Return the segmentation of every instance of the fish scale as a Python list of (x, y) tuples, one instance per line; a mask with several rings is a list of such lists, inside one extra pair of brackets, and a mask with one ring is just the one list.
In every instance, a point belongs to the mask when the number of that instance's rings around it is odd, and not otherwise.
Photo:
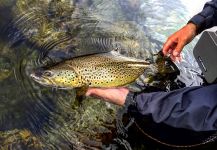
[[(82, 76), (85, 81), (86, 78), (86, 82), (84, 82), (84, 84), (95, 87), (113, 87), (125, 85), (127, 83), (131, 82), (137, 78), (137, 77), (143, 73), (144, 69), (144, 67), (137, 68), (135, 69), (131, 67), (128, 67), (128, 65), (133, 62), (126, 62), (115, 60), (115, 62), (111, 62), (112, 59), (102, 57), (98, 56), (96, 59), (92, 59), (95, 57), (92, 57), (89, 63), (83, 63), (81, 62), (79, 66), (75, 68), (80, 71), (77, 72)], [(76, 61), (76, 60), (77, 59), (73, 60)], [(88, 60), (89, 59), (85, 60), (88, 61)], [(101, 63), (96, 63), (99, 62)], [(85, 65), (80, 65), (83, 64)]]

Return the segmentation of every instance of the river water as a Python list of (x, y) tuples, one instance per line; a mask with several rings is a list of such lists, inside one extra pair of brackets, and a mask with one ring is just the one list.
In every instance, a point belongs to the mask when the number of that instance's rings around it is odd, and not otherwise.
[[(64, 90), (42, 86), (34, 82), (29, 75), (36, 68), (54, 64), (63, 60), (82, 55), (111, 51), (116, 50), (124, 55), (141, 59), (154, 60), (154, 54), (161, 50), (163, 44), (166, 40), (168, 36), (183, 26), (191, 17), (192, 9), (186, 6), (184, 1), (160, 0), (53, 0), (0, 0), (0, 88), (0, 148), (5, 149), (85, 149), (144, 149), (156, 143), (139, 142), (139, 146), (131, 143), (134, 141), (128, 136), (136, 137), (138, 135), (125, 132), (123, 117), (124, 109), (114, 105), (89, 97), (82, 101), (82, 105), (78, 105), (75, 100), (74, 90)], [(188, 86), (194, 86), (203, 84), (203, 80), (200, 77), (200, 71), (192, 55), (192, 50), (197, 40), (196, 39), (186, 47), (183, 53), (183, 58), (182, 62), (176, 64), (180, 70), (180, 74), (175, 77), (173, 81), (168, 80), (164, 81), (163, 88), (167, 90)], [(210, 138), (208, 135), (201, 139), (204, 140)], [(161, 81), (156, 81), (154, 85)], [(201, 3), (198, 7), (202, 7)]]

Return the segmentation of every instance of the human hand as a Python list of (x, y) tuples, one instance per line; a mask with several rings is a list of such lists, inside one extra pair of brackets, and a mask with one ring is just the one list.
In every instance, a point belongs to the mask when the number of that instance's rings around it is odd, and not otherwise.
[(89, 88), (86, 94), (86, 96), (90, 96), (99, 97), (106, 101), (119, 105), (124, 105), (127, 95), (129, 92), (130, 91), (126, 88), (120, 87), (122, 88)]
[(170, 55), (170, 56), (173, 61), (180, 61), (181, 59), (181, 58), (180, 54), (185, 45), (186, 45), (193, 40), (193, 39), (196, 35), (196, 32), (197, 28), (195, 24), (191, 23), (189, 23), (181, 29), (170, 36), (165, 43), (163, 47), (163, 54), (166, 55)]

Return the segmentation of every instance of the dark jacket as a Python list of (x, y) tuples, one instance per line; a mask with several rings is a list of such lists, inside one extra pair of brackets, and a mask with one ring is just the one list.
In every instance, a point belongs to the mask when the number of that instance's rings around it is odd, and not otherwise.
[(197, 25), (198, 27), (197, 33), (199, 34), (200, 33), (204, 30), (212, 27), (217, 25), (217, 0), (213, 0), (211, 1), (206, 3), (202, 11), (202, 12), (199, 13), (190, 19), (189, 22), (191, 22)]
[[(133, 103), (128, 111), (138, 112), (144, 115), (151, 115), (154, 121), (158, 123), (162, 122), (174, 127), (181, 128), (185, 128), (197, 131), (202, 131), (217, 130), (217, 83), (216, 85), (212, 85), (204, 87), (200, 86), (196, 87), (189, 87), (169, 92), (164, 92), (144, 93), (140, 94), (132, 93), (128, 94), (126, 102), (126, 106), (129, 103)], [(192, 22), (198, 26), (198, 33), (206, 29), (217, 25), (217, 0), (213, 0), (206, 3), (204, 7), (203, 11), (193, 17), (189, 22)]]
[(169, 92), (162, 92), (144, 93), (140, 94), (132, 93), (128, 94), (126, 102), (126, 105), (132, 105), (135, 107), (129, 107), (128, 111), (133, 112), (138, 112), (143, 115), (151, 115), (154, 121), (158, 123), (162, 122), (174, 127), (180, 128), (184, 128), (193, 130), (198, 131), (202, 131), (217, 130), (217, 84), (204, 87), (201, 86), (184, 88)]

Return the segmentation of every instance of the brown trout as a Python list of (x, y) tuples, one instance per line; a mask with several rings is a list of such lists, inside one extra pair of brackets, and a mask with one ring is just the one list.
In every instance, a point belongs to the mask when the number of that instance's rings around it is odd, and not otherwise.
[(84, 56), (77, 57), (69, 60), (67, 60), (49, 68), (38, 70), (30, 75), (35, 81), (41, 84), (46, 86), (50, 86), (60, 88), (68, 88), (91, 87), (96, 87), (107, 88), (124, 86), (129, 84), (136, 80), (144, 71), (150, 64), (148, 62), (132, 58), (125, 57), (113, 51), (108, 53), (96, 54)]

